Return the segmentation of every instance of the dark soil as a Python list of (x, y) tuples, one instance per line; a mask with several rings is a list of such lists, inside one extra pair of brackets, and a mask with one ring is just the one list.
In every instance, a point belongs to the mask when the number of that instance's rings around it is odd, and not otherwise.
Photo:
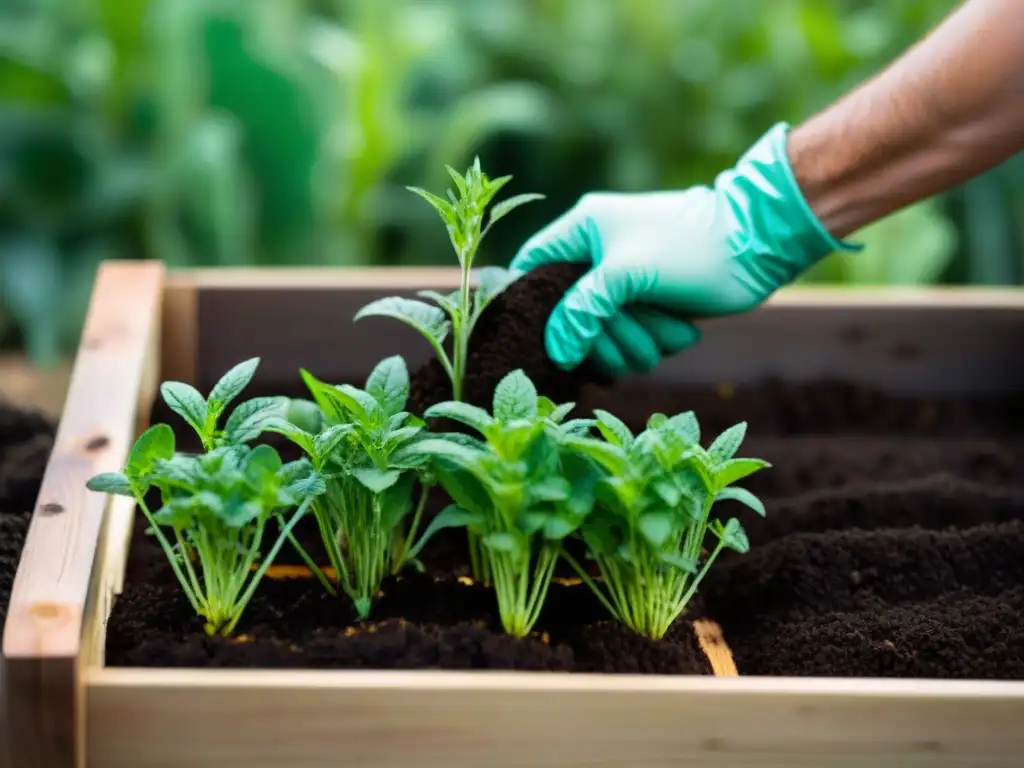
[[(602, 390), (583, 386), (590, 374), (566, 375), (549, 364), (543, 354), (543, 318), (579, 271), (576, 267), (537, 274), (511, 287), (482, 321), (466, 393), (471, 401), (487, 406), (495, 383), (509, 370), (521, 366), (553, 400), (580, 400), (582, 410), (605, 406), (639, 430), (651, 412), (696, 411), (707, 439), (736, 421), (747, 420), (751, 430), (740, 454), (765, 458), (775, 465), (744, 484), (763, 498), (769, 511), (765, 520), (729, 501), (720, 512), (741, 517), (753, 544), (749, 554), (725, 554), (706, 579), (690, 619), (704, 615), (719, 621), (742, 674), (1024, 679), (1024, 434), (1020, 402), (899, 398), (835, 381), (788, 387), (774, 383), (733, 391)], [(554, 585), (534, 638), (517, 642), (500, 634), (492, 593), (453, 577), (467, 569), (462, 532), (437, 537), (426, 554), (427, 573), (388, 581), (369, 625), (357, 627), (344, 603), (325, 596), (314, 580), (266, 581), (233, 640), (207, 638), (180, 593), (161, 552), (139, 529), (133, 544), (125, 592), (116, 603), (108, 629), (107, 663), (117, 666), (463, 668), (709, 674), (686, 621), (666, 641), (654, 643), (631, 634), (607, 620), (585, 586)], [(428, 365), (414, 376), (414, 409), (451, 395), (436, 366)]]
[(46, 418), (33, 412), (28, 412), (0, 402), (0, 636), (4, 628), (11, 589), (25, 539), (31, 515), (47, 460), (53, 445), (54, 427)]

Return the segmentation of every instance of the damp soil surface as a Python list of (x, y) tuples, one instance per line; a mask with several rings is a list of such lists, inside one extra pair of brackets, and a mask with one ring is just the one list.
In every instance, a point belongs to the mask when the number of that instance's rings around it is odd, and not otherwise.
[[(487, 406), (493, 387), (508, 370), (523, 368), (553, 400), (577, 400), (582, 410), (606, 407), (639, 431), (651, 412), (696, 411), (707, 438), (738, 421), (748, 421), (749, 435), (740, 454), (768, 459), (774, 466), (745, 482), (769, 508), (764, 520), (729, 501), (720, 513), (740, 517), (753, 544), (748, 554), (726, 553), (710, 572), (688, 618), (708, 617), (720, 623), (741, 674), (1024, 679), (1024, 407), (1011, 401), (897, 397), (840, 382), (668, 391), (638, 382), (631, 389), (584, 386), (594, 372), (566, 374), (550, 366), (543, 354), (543, 321), (558, 297), (579, 275), (577, 267), (543, 271), (513, 285), (482, 317), (467, 382), (467, 399)], [(466, 580), (467, 560), (462, 532), (443, 532), (424, 552), (426, 573), (387, 580), (370, 623), (357, 625), (344, 602), (326, 596), (314, 580), (268, 579), (247, 610), (236, 639), (208, 639), (182, 596), (161, 552), (139, 526), (133, 542), (124, 592), (116, 602), (108, 627), (107, 663), (116, 666), (157, 666), (514, 669), (692, 674), (711, 674), (687, 621), (680, 621), (668, 639), (652, 643), (609, 622), (585, 586), (569, 582), (554, 584), (533, 638), (512, 641), (500, 632), (492, 593)], [(450, 395), (435, 365), (428, 364), (414, 374), (414, 411)], [(177, 423), (158, 409), (153, 417)]]
[(32, 509), (38, 493), (45, 466), (53, 445), (54, 426), (47, 418), (35, 412), (23, 410), (0, 400), (0, 636), (5, 625), (10, 593), (26, 536)]

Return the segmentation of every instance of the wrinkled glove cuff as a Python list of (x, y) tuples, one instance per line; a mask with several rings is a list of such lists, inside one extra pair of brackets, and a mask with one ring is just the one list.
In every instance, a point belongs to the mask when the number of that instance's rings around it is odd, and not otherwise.
[(788, 123), (778, 123), (763, 135), (739, 160), (734, 168), (720, 175), (714, 186), (730, 201), (732, 209), (745, 220), (743, 229), (751, 235), (762, 255), (785, 262), (793, 274), (791, 279), (833, 252), (856, 252), (862, 250), (862, 245), (840, 240), (831, 235), (813, 212), (798, 184), (788, 157), (787, 139), (790, 128)]

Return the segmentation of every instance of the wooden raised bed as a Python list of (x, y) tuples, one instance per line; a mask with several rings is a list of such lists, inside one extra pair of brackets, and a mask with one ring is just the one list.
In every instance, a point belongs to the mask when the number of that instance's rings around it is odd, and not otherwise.
[[(793, 765), (1007, 765), (1024, 751), (1024, 681), (745, 676), (742, 662), (737, 677), (726, 644), (713, 642), (714, 623), (702, 624), (716, 676), (557, 674), (545, 672), (364, 671), (110, 668), (104, 662), (106, 620), (123, 581), (134, 505), (86, 491), (89, 476), (122, 467), (132, 440), (148, 423), (160, 379), (188, 380), (205, 392), (222, 372), (243, 358), (260, 355), (260, 386), (292, 386), (303, 365), (329, 381), (359, 380), (383, 356), (402, 353), (412, 366), (427, 357), (427, 347), (407, 328), (352, 327), (352, 314), (371, 298), (425, 288), (452, 289), (459, 278), (454, 270), (226, 270), (166, 274), (158, 263), (107, 263), (99, 274), (56, 441), (15, 583), (3, 645), (10, 759), (13, 768), (97, 768), (334, 766), (444, 768), (487, 765), (546, 766)], [(784, 291), (758, 312), (708, 323), (700, 347), (663, 365), (655, 375), (662, 383), (730, 387), (772, 376), (787, 380), (840, 379), (890, 391), (944, 394), (1016, 392), (1024, 388), (1024, 293), (1007, 290), (919, 290), (883, 292), (820, 289)]]

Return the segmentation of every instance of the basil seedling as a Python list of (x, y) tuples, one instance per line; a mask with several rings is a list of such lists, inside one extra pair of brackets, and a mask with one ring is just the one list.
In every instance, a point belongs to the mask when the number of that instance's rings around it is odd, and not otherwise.
[[(589, 552), (598, 565), (604, 585), (603, 590), (567, 552), (565, 557), (613, 615), (632, 629), (655, 639), (662, 638), (686, 607), (717, 556), (727, 547), (743, 554), (750, 546), (739, 520), (710, 519), (714, 503), (728, 499), (739, 501), (763, 516), (766, 512), (762, 502), (748, 490), (730, 485), (770, 465), (761, 459), (733, 458), (745, 435), (745, 422), (725, 430), (706, 450), (700, 446), (700, 428), (694, 413), (688, 412), (668, 418), (661, 414), (652, 415), (645, 431), (635, 437), (623, 422), (606, 411), (595, 411), (597, 426), (605, 440), (583, 437), (567, 438), (570, 446), (591, 458), (605, 470), (598, 486), (596, 506), (581, 528)], [(718, 541), (702, 561), (703, 545), (708, 530)]]
[[(327, 491), (314, 502), (313, 508), (330, 562), (342, 590), (352, 600), (359, 617), (366, 618), (383, 579), (415, 561), (433, 530), (428, 529), (417, 541), (416, 537), (432, 479), (422, 467), (425, 462), (411, 455), (405, 460), (398, 454), (418, 438), (424, 426), (423, 421), (404, 410), (409, 390), (409, 375), (402, 357), (394, 356), (381, 361), (370, 374), (363, 389), (350, 385), (328, 385), (303, 369), (302, 376), (321, 412), (317, 420), (304, 413), (303, 424), (321, 426), (316, 435), (284, 419), (275, 419), (268, 428), (286, 437), (304, 450), (315, 468), (326, 476)], [(328, 579), (300, 548), (300, 554), (329, 591), (336, 592)], [(412, 512), (414, 487), (418, 477), (421, 487), (416, 509)], [(413, 512), (408, 530), (403, 530), (402, 523)]]
[[(462, 401), (469, 342), (476, 323), (486, 307), (511, 281), (510, 272), (500, 267), (485, 267), (477, 271), (478, 286), (474, 292), (469, 286), (474, 258), (483, 239), (494, 224), (517, 207), (535, 200), (544, 199), (543, 195), (530, 193), (513, 196), (494, 205), (484, 226), (484, 212), (498, 191), (512, 179), (511, 175), (492, 179), (481, 171), (479, 157), (463, 176), (450, 167), (446, 167), (456, 186), (458, 194), (449, 189), (447, 200), (419, 188), (409, 187), (411, 191), (423, 197), (439, 214), (447, 229), (461, 269), (460, 289), (446, 295), (427, 289), (416, 294), (434, 302), (437, 306), (415, 299), (392, 297), (376, 300), (361, 309), (355, 316), (356, 321), (369, 316), (385, 316), (395, 318), (413, 327), (429, 341), (451, 382), (454, 401)], [(445, 352), (444, 343), (450, 332), (452, 336), (452, 357)]]
[(455, 503), (435, 517), (432, 526), (466, 526), (472, 533), (471, 557), (475, 571), (488, 573), (493, 580), (502, 624), (508, 634), (519, 637), (529, 633), (540, 615), (560, 552), (562, 540), (578, 528), (589, 512), (598, 475), (592, 462), (563, 448), (563, 443), (587, 425), (560, 423), (573, 404), (555, 407), (550, 400), (538, 397), (535, 386), (520, 369), (506, 376), (494, 391), (492, 412), (454, 400), (429, 407), (426, 416), (454, 419), (477, 430), (482, 438), (455, 434), (433, 436), (414, 444), (407, 451), (431, 457), (439, 482)]
[[(314, 498), (325, 490), (324, 482), (307, 460), (284, 464), (273, 447), (262, 445), (254, 448), (241, 444), (223, 446), (198, 456), (175, 455), (175, 435), (167, 424), (156, 424), (144, 432), (135, 443), (124, 471), (97, 475), (87, 482), (90, 490), (134, 497), (150, 524), (192, 608), (204, 620), (208, 635), (230, 635), (288, 535), (307, 511)], [(282, 531), (268, 553), (260, 560), (265, 527), (271, 517), (277, 518)], [(151, 487), (159, 488), (163, 504), (154, 514), (144, 499)], [(161, 529), (171, 529), (176, 543), (172, 545)], [(283, 510), (296, 508), (286, 522)]]

